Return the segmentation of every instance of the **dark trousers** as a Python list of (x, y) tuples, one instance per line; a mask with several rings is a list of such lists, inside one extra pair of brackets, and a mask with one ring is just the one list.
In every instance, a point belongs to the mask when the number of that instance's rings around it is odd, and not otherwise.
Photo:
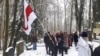
[(49, 54), (52, 54), (50, 55), (54, 56), (55, 52), (55, 47), (51, 41), (49, 44)]
[(73, 42), (75, 43), (75, 46), (77, 46), (77, 42)]
[(33, 43), (33, 50), (37, 50), (37, 43), (35, 43), (37, 42)]
[(63, 49), (65, 52), (66, 55), (68, 52), (68, 47), (62, 47), (65, 49)]
[(61, 56), (63, 56), (63, 47), (62, 46), (58, 46), (57, 51), (57, 53), (58, 51), (60, 55), (61, 53)]
[(57, 46), (54, 46), (52, 49), (52, 56), (57, 56)]
[(55, 56), (57, 56), (57, 46), (55, 46)]
[(61, 56), (63, 56), (63, 47), (59, 48), (61, 49)]
[(47, 55), (48, 54), (50, 54), (50, 48), (48, 44), (46, 43), (45, 45)]

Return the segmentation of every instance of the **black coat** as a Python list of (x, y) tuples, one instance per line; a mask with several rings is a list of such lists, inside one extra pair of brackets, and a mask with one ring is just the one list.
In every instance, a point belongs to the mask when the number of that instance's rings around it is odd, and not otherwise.
[(92, 56), (100, 56), (100, 46), (96, 48), (95, 49), (93, 53)]
[(74, 34), (73, 38), (74, 36), (74, 42), (78, 42), (78, 35), (76, 34)]
[(49, 37), (50, 36), (46, 35), (44, 37), (44, 43), (48, 44), (50, 41)]
[(33, 42), (37, 42), (37, 37), (35, 36), (32, 37), (32, 42), (35, 43)]
[(63, 43), (64, 37), (63, 39), (63, 34), (59, 34), (61, 35), (56, 35), (57, 40), (58, 44), (59, 47), (63, 47)]

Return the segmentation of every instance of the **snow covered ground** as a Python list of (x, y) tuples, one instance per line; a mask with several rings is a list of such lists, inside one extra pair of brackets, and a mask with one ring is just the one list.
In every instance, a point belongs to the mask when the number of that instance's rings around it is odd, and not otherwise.
[[(39, 43), (41, 44), (38, 44), (37, 50), (24, 50), (24, 52), (19, 56), (49, 56), (51, 55), (47, 55), (46, 52), (45, 47), (43, 43)], [(71, 49), (68, 50), (68, 54), (64, 54), (64, 56), (78, 56), (78, 52), (77, 52), (75, 47), (73, 43), (73, 46), (69, 48)], [(92, 42), (93, 48), (94, 49), (100, 44), (96, 42)], [(58, 54), (58, 56), (61, 56), (61, 54)], [(32, 46), (31, 45), (31, 47), (32, 47)]]
[[(29, 50), (26, 50), (26, 47), (23, 53), (19, 55), (22, 56), (49, 56), (51, 55), (47, 55), (46, 52), (45, 48), (44, 43), (38, 43), (38, 45), (37, 50), (31, 50), (33, 49)], [(71, 49), (68, 50), (68, 54), (64, 54), (64, 56), (78, 56), (78, 52), (77, 52), (75, 47), (73, 43), (73, 46), (69, 48)], [(98, 46), (100, 45), (100, 43), (99, 43), (95, 41), (94, 41), (92, 42), (91, 42), (93, 46), (93, 50)], [(3, 56), (1, 55), (3, 54), (1, 50), (0, 52), (0, 56)], [(28, 48), (32, 48), (33, 46), (32, 45)], [(58, 56), (61, 56), (61, 54), (58, 54)]]
[(1, 50), (0, 52), (0, 56), (3, 56), (3, 52)]
[[(38, 44), (37, 50), (28, 50), (30, 51), (25, 50), (24, 53), (23, 53), (19, 56), (34, 56), (32, 55), (37, 56), (50, 56), (46, 54), (46, 52), (44, 44), (42, 46)], [(66, 56), (78, 56), (77, 52), (74, 46), (70, 47), (70, 49), (68, 50), (68, 54), (63, 54)], [(58, 56), (61, 56), (61, 54), (58, 54)]]

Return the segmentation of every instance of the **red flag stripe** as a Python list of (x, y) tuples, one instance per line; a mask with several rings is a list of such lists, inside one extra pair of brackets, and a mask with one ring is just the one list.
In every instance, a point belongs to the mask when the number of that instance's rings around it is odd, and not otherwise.
[(32, 8), (28, 5), (25, 11), (26, 11), (26, 16), (28, 22), (29, 19), (28, 18), (31, 12), (32, 12)]

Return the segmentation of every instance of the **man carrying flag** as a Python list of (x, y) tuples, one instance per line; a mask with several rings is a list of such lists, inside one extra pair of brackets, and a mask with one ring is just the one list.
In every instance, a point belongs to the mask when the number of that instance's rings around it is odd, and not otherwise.
[(24, 0), (24, 30), (27, 35), (29, 35), (31, 31), (31, 25), (32, 23), (37, 17), (34, 12), (30, 6), (27, 2), (28, 1)]

